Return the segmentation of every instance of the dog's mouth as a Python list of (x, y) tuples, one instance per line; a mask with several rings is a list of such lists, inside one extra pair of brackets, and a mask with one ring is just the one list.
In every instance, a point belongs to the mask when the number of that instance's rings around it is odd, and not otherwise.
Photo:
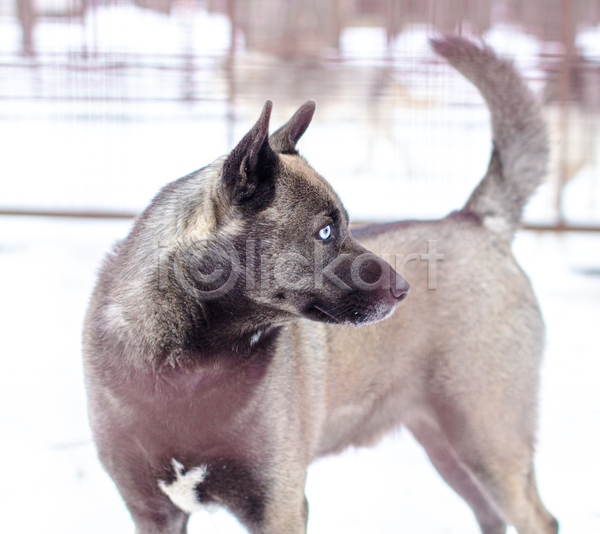
[(332, 311), (328, 311), (325, 307), (319, 306), (315, 304), (310, 304), (305, 310), (304, 314), (303, 314), (306, 318), (320, 322), (332, 324), (340, 324), (351, 325), (353, 324), (350, 320), (346, 319), (342, 319), (335, 316)]

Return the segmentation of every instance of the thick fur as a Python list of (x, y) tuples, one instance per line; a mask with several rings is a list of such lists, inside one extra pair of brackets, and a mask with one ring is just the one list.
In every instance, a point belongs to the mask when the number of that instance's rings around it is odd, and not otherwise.
[[(390, 223), (349, 232), (347, 214), (331, 187), (297, 153), (295, 145), (310, 123), (315, 104), (305, 103), (285, 126), (268, 138), (270, 103), (266, 104), (259, 121), (230, 154), (209, 166), (166, 186), (137, 220), (129, 236), (107, 257), (91, 301), (84, 330), (84, 351), (90, 418), (100, 458), (122, 494), (140, 534), (185, 533), (188, 514), (210, 502), (226, 506), (254, 533), (305, 533), (308, 507), (303, 494), (307, 467), (312, 460), (352, 445), (368, 445), (391, 429), (403, 424), (416, 436), (445, 480), (468, 502), (485, 534), (501, 534), (510, 523), (522, 534), (556, 534), (558, 525), (539, 500), (533, 467), (539, 374), (545, 328), (529, 282), (511, 255), (510, 242), (525, 203), (543, 176), (547, 155), (545, 130), (533, 99), (511, 64), (467, 40), (451, 37), (434, 41), (432, 46), (480, 89), (491, 110), (494, 148), (489, 171), (463, 209), (439, 221)], [(395, 263), (397, 270), (405, 270), (412, 289), (407, 301), (408, 285), (393, 268), (368, 253), (367, 249)]]
[(539, 106), (509, 61), (498, 59), (489, 48), (475, 48), (469, 42), (457, 37), (448, 37), (443, 40), (433, 40), (432, 44), (437, 53), (446, 58), (450, 64), (476, 85), (489, 107), (491, 115), (494, 149), (488, 173), (473, 193), (464, 209), (479, 216), (484, 225), (510, 241), (520, 222), (524, 206), (545, 176), (548, 156), (548, 144), (546, 127), (540, 115)]

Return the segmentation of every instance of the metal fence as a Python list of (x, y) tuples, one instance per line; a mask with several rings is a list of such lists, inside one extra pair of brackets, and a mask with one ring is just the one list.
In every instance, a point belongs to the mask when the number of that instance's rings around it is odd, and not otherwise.
[[(456, 0), (424, 2), (385, 0), (137, 0), (133, 2), (101, 0), (0, 0), (0, 123), (35, 120), (40, 114), (64, 121), (104, 120), (123, 123), (177, 116), (216, 120), (225, 125), (223, 146), (230, 149), (251, 110), (259, 109), (266, 95), (286, 107), (314, 97), (325, 110), (325, 118), (338, 124), (349, 121), (366, 131), (370, 141), (387, 136), (408, 118), (397, 110), (426, 108), (440, 89), (452, 91), (453, 106), (481, 106), (471, 92), (453, 78), (438, 60), (406, 36), (432, 35), (441, 31), (477, 36), (501, 27), (536, 45), (518, 50), (517, 62), (531, 84), (541, 91), (554, 138), (549, 216), (542, 222), (528, 222), (529, 228), (600, 230), (593, 199), (588, 220), (571, 221), (564, 204), (564, 189), (585, 171), (592, 198), (599, 188), (600, 44), (600, 31), (592, 32), (600, 22), (600, 8), (595, 0), (539, 0), (525, 3), (508, 0)], [(136, 207), (89, 204), (64, 207), (0, 198), (0, 213), (103, 217), (134, 216)], [(347, 37), (361, 33), (362, 48)], [(438, 193), (444, 196), (455, 185), (447, 182)], [(407, 179), (405, 174), (397, 173), (397, 180)]]

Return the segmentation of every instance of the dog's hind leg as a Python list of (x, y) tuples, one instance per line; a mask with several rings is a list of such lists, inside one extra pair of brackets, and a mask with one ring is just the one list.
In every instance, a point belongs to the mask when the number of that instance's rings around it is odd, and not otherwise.
[(532, 442), (518, 431), (516, 422), (505, 412), (490, 410), (485, 419), (479, 419), (472, 410), (461, 410), (454, 401), (446, 398), (443, 409), (437, 411), (439, 427), (432, 423), (408, 425), (411, 430), (426, 449), (433, 463), (443, 477), (471, 506), (484, 534), (500, 534), (505, 532), (506, 524), (515, 526), (519, 534), (557, 534), (559, 524), (543, 505), (538, 494), (532, 460), (533, 452)]
[(536, 485), (533, 467), (531, 463), (527, 466), (508, 461), (498, 463), (485, 469), (480, 469), (475, 475), (481, 482), (486, 492), (495, 503), (510, 524), (514, 525), (519, 534), (558, 534), (558, 522), (546, 509), (540, 500)]
[(425, 449), (433, 465), (445, 481), (468, 503), (475, 515), (483, 534), (502, 534), (506, 532), (507, 525), (485, 495), (471, 473), (459, 459), (442, 432), (426, 422), (421, 420), (411, 422), (408, 428)]

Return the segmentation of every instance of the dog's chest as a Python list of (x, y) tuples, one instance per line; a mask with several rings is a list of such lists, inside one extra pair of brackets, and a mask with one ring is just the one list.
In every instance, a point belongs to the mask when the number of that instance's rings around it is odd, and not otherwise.
[(175, 458), (171, 458), (171, 465), (157, 481), (157, 486), (178, 508), (187, 513), (192, 513), (215, 504), (225, 504), (252, 522), (261, 521), (264, 512), (268, 487), (258, 474), (258, 469), (250, 460), (233, 457), (215, 457), (211, 458), (199, 458), (186, 462), (190, 466), (186, 468), (183, 463)]

